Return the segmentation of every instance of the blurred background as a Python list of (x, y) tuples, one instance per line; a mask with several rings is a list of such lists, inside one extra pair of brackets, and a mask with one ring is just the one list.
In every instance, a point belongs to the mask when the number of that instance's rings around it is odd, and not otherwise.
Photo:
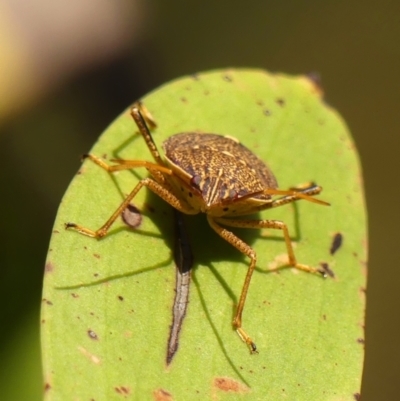
[(362, 394), (362, 401), (397, 399), (400, 389), (400, 294), (399, 241), (395, 239), (400, 227), (398, 204), (400, 187), (398, 183), (400, 138), (399, 133), (400, 85), (400, 1), (313, 0), (257, 1), (166, 0), (112, 2), (105, 0), (72, 0), (68, 2), (13, 0), (0, 0), (0, 237), (0, 392), (2, 400), (40, 400), (42, 391), (39, 334), (39, 314), (43, 268), (52, 227), (59, 203), (70, 181), (80, 165), (79, 156), (90, 148), (104, 128), (134, 100), (163, 83), (179, 76), (205, 70), (228, 67), (256, 67), (293, 74), (316, 72), (320, 75), (327, 102), (338, 110), (346, 120), (355, 139), (363, 165), (370, 226), (370, 252), (366, 341), (366, 358)]

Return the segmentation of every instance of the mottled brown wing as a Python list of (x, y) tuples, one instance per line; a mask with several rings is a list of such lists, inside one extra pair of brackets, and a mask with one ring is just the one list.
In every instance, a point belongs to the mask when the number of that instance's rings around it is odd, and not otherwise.
[[(163, 143), (163, 149), (168, 160), (192, 177), (192, 182), (201, 191), (204, 201), (209, 205), (218, 203), (222, 200), (237, 199), (250, 194), (256, 193), (268, 188), (277, 188), (277, 182), (272, 172), (265, 163), (264, 163), (248, 149), (233, 139), (215, 134), (197, 133), (180, 133), (172, 136)], [(257, 194), (255, 198), (270, 199), (269, 195)]]

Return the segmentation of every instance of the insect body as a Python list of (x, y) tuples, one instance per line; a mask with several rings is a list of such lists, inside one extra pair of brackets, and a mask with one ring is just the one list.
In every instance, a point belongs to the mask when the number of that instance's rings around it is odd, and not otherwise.
[[(183, 192), (187, 201), (195, 210), (217, 217), (252, 213), (254, 206), (263, 204), (271, 199), (271, 195), (264, 193), (264, 188), (277, 189), (276, 179), (270, 169), (249, 150), (232, 138), (214, 134), (200, 133), (182, 133), (170, 137), (163, 144), (166, 159), (169, 166), (179, 180), (173, 180), (176, 190)], [(185, 184), (185, 190), (182, 186), (182, 179)]]
[[(321, 192), (322, 188), (316, 185), (288, 190), (280, 190), (271, 169), (248, 149), (232, 138), (210, 133), (182, 133), (171, 136), (163, 144), (165, 161), (161, 158), (147, 125), (156, 126), (151, 116), (141, 103), (136, 103), (131, 110), (131, 114), (153, 157), (155, 162), (113, 159), (114, 165), (109, 165), (94, 155), (87, 155), (91, 160), (109, 172), (140, 167), (146, 167), (151, 176), (140, 181), (101, 228), (95, 231), (73, 223), (67, 223), (66, 227), (95, 238), (100, 238), (106, 235), (110, 227), (144, 185), (180, 212), (187, 214), (205, 213), (212, 229), (235, 248), (249, 257), (250, 261), (233, 321), (233, 326), (241, 338), (248, 346), (252, 353), (258, 352), (256, 346), (242, 326), (242, 315), (253, 271), (256, 265), (257, 258), (254, 250), (226, 227), (282, 229), (288, 254), (288, 265), (312, 273), (319, 273), (326, 275), (324, 271), (297, 262), (294, 254), (287, 227), (281, 220), (254, 220), (235, 218), (279, 206), (302, 199), (326, 205), (327, 203), (312, 197)], [(281, 196), (275, 199), (276, 194)]]

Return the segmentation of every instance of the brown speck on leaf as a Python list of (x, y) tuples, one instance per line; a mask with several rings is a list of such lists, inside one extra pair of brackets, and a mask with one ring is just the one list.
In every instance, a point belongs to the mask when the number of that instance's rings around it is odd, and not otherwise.
[(126, 396), (124, 395), (129, 395), (130, 393), (130, 388), (125, 386), (118, 386), (120, 387), (115, 387), (115, 391), (119, 394), (122, 395)]
[(46, 382), (44, 387), (44, 391), (46, 392), (50, 390), (51, 389), (51, 385), (47, 382)]
[(285, 100), (282, 98), (277, 98), (276, 101), (277, 104), (282, 107), (285, 106)]
[(98, 336), (97, 335), (94, 331), (89, 329), (87, 332), (89, 337), (94, 340), (98, 340)]
[(182, 103), (187, 103), (188, 102), (187, 98), (183, 97), (180, 98), (182, 99), (180, 99)]
[(364, 300), (365, 300), (366, 294), (366, 288), (364, 287), (360, 287), (358, 293), (361, 299)]
[(74, 298), (79, 298), (79, 295), (75, 293), (71, 293), (71, 296)]
[(244, 393), (250, 390), (249, 389), (249, 388), (241, 383), (233, 379), (226, 377), (218, 377), (214, 379), (213, 383), (216, 388), (222, 391), (227, 392)]
[(45, 265), (45, 273), (50, 273), (54, 270), (54, 266), (51, 262), (47, 262)]
[(137, 208), (133, 205), (129, 204), (124, 210), (121, 215), (122, 219), (123, 220), (125, 224), (134, 229), (139, 227), (142, 221), (142, 216), (138, 208)]
[(100, 255), (95, 253), (93, 255), (95, 258), (100, 259)]
[(332, 242), (330, 249), (330, 254), (332, 255), (337, 252), (337, 251), (341, 246), (343, 242), (343, 236), (340, 232), (336, 232), (333, 237)]
[(361, 394), (359, 393), (354, 393), (353, 396), (356, 401), (360, 401), (361, 399)]
[(271, 115), (271, 111), (267, 109), (266, 109), (263, 111), (264, 115), (269, 116)]
[(52, 230), (53, 234), (58, 234), (61, 232), (58, 230), (53, 230), (53, 232)]
[(324, 277), (328, 276), (332, 278), (335, 278), (335, 274), (333, 270), (330, 268), (329, 264), (325, 262), (321, 262), (320, 264), (321, 268), (321, 273), (323, 273)]
[(125, 299), (123, 297), (119, 295), (118, 298), (121, 302), (122, 301)]
[(231, 82), (233, 81), (232, 77), (227, 74), (226, 73), (223, 77), (223, 79), (227, 82)]
[(54, 304), (49, 300), (45, 298), (44, 297), (42, 301), (48, 305), (50, 305), (50, 306)]
[(173, 398), (171, 394), (167, 391), (163, 389), (158, 389), (153, 392), (153, 397), (155, 401), (173, 401)]
[(357, 343), (361, 344), (365, 344), (365, 340), (362, 338), (358, 338), (357, 341)]

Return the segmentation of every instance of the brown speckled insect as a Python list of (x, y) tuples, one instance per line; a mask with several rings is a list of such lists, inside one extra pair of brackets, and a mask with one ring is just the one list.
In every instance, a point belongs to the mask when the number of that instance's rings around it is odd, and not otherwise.
[[(248, 346), (251, 353), (257, 353), (256, 345), (242, 327), (242, 315), (251, 279), (257, 260), (256, 253), (252, 248), (233, 233), (224, 227), (255, 228), (267, 228), (283, 230), (288, 256), (288, 265), (307, 272), (326, 274), (323, 270), (298, 263), (294, 254), (287, 226), (280, 220), (253, 220), (237, 219), (236, 217), (255, 213), (263, 210), (277, 207), (301, 199), (327, 205), (327, 203), (312, 197), (321, 192), (322, 188), (316, 185), (279, 191), (277, 182), (270, 168), (248, 149), (233, 138), (210, 133), (179, 133), (168, 138), (162, 145), (165, 153), (165, 160), (162, 159), (153, 140), (148, 126), (155, 127), (155, 123), (150, 114), (141, 103), (136, 103), (131, 110), (131, 114), (153, 157), (155, 162), (113, 159), (114, 165), (109, 165), (94, 155), (85, 155), (95, 163), (109, 172), (140, 167), (146, 167), (152, 177), (142, 179), (102, 227), (95, 231), (73, 223), (67, 223), (65, 228), (70, 228), (90, 237), (101, 238), (106, 235), (110, 227), (132, 200), (144, 185), (180, 212), (191, 215), (205, 212), (208, 222), (214, 231), (234, 247), (251, 259), (233, 321), (233, 326), (241, 338)], [(276, 199), (271, 198), (277, 195), (281, 195)]]

